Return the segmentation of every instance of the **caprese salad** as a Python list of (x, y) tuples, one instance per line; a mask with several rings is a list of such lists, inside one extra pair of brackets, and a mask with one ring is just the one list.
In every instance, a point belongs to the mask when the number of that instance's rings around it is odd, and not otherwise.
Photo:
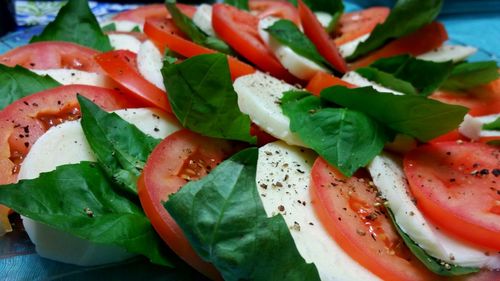
[(467, 62), (467, 58), (478, 50), (472, 46), (449, 45), (445, 27), (435, 20), (443, 3), (437, 0), (399, 0), (393, 8), (377, 7), (346, 13), (342, 1), (315, 1), (233, 0), (215, 4), (187, 5), (170, 0), (114, 15), (106, 22), (98, 22), (84, 0), (69, 0), (56, 18), (29, 44), (0, 55), (0, 204), (0, 234), (9, 231), (8, 214), (14, 211), (22, 215), (24, 226), (41, 257), (84, 266), (119, 262), (140, 254), (156, 264), (175, 267), (171, 251), (206, 277), (219, 280), (500, 280), (500, 82), (497, 61)]

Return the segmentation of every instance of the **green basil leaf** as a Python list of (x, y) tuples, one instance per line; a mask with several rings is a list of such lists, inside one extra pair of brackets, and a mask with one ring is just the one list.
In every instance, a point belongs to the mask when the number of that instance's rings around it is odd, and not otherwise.
[[(342, 13), (344, 9), (344, 5), (342, 0), (303, 0), (303, 1), (312, 11), (317, 12), (325, 12), (332, 15), (339, 14), (343, 14)], [(298, 6), (298, 1), (296, 0), (289, 0), (287, 1), (291, 3), (296, 7)]]
[(249, 134), (251, 122), (248, 116), (240, 112), (237, 103), (237, 95), (233, 88), (226, 55), (220, 54), (207, 54), (190, 58), (179, 64), (164, 63), (162, 70), (165, 85), (173, 112), (184, 127), (203, 135), (219, 138), (234, 140), (238, 140), (255, 143), (255, 138)]
[(421, 261), (424, 266), (432, 272), (442, 276), (457, 276), (464, 275), (480, 271), (480, 268), (470, 267), (465, 267), (449, 264), (447, 269), (446, 264), (441, 264), (441, 261), (433, 257), (428, 254), (416, 243), (400, 228), (395, 219), (394, 215), (390, 209), (387, 209), (387, 213), (395, 226), (397, 231), (403, 240), (406, 245), (415, 256)]
[(369, 67), (360, 68), (355, 70), (358, 73), (365, 78), (369, 80), (391, 89), (402, 93), (407, 94), (418, 95), (417, 91), (412, 84), (406, 81), (397, 78), (393, 75), (379, 70), (375, 68)]
[(100, 108), (85, 97), (78, 95), (77, 97), (80, 104), (82, 114), (81, 125), (89, 144), (100, 164), (109, 176), (128, 192), (133, 194), (137, 194), (137, 180), (143, 169), (148, 157), (154, 148), (159, 144), (161, 140), (156, 139), (142, 132), (135, 126), (127, 122), (121, 118), (115, 113), (108, 113)]
[(110, 23), (102, 27), (102, 31), (105, 32), (117, 31), (116, 30), (116, 24), (114, 23)]
[(298, 134), (302, 141), (314, 150), (328, 162), (336, 167), (346, 176), (350, 176), (358, 169), (364, 166), (382, 151), (385, 143), (390, 137), (384, 127), (364, 114), (359, 112), (343, 108), (329, 108), (318, 98), (306, 92), (286, 92), (281, 101), (282, 112), (290, 118), (290, 130)]
[(194, 23), (192, 19), (183, 14), (177, 6), (175, 0), (166, 0), (165, 4), (176, 26), (184, 33), (195, 43), (220, 52), (228, 54), (232, 54), (233, 53), (230, 47), (223, 41), (217, 38), (208, 35), (204, 32)]
[[(453, 62), (445, 62), (439, 63), (417, 59), (407, 55), (402, 55), (380, 59), (369, 66), (392, 75), (396, 78), (407, 82), (411, 84), (419, 95), (427, 96), (433, 93), (450, 75), (453, 69)], [(383, 85), (393, 89), (391, 83), (383, 84)]]
[(202, 259), (212, 263), (219, 271), (225, 280), (320, 280), (316, 267), (312, 264), (307, 264), (297, 250), (286, 223), (281, 215), (268, 218), (258, 194), (255, 177), (258, 153), (257, 148), (250, 148), (240, 152), (222, 163), (209, 174), (200, 180), (189, 182), (165, 203), (166, 208), (184, 232), (193, 247)]
[(398, 0), (384, 23), (377, 25), (370, 35), (367, 40), (358, 45), (354, 53), (347, 58), (350, 61), (354, 60), (367, 54), (372, 51), (377, 49), (389, 41), (411, 33), (425, 25), (429, 24), (436, 18), (440, 11), (444, 0)]
[(142, 32), (140, 28), (138, 28), (140, 27), (136, 25), (136, 27), (135, 25), (131, 31), (132, 32)]
[(496, 61), (485, 61), (481, 62), (467, 62), (456, 65), (452, 72), (450, 76), (445, 82), (442, 87), (447, 89), (456, 90), (463, 90), (488, 83), (499, 78), (498, 67)]
[(302, 33), (299, 29), (293, 22), (289, 20), (282, 19), (277, 21), (271, 26), (266, 29), (269, 34), (280, 43), (289, 47), (296, 53), (306, 58), (311, 60), (321, 66), (329, 66), (328, 62), (322, 57), (316, 48), (316, 46), (310, 41), (306, 35)]
[(248, 11), (250, 10), (249, 7), (248, 0), (224, 0), (223, 2), (226, 4), (233, 6), (239, 9)]
[(500, 132), (500, 117), (498, 118), (492, 122), (485, 124), (482, 127), (482, 129), (487, 130), (499, 130)]
[(47, 75), (41, 76), (31, 71), (20, 66), (10, 67), (0, 64), (0, 111), (13, 102), (19, 99), (41, 91), (60, 86), (60, 84), (49, 76)]
[(105, 52), (113, 49), (107, 36), (103, 32), (100, 27), (88, 4), (87, 0), (72, 0), (67, 2), (67, 4), (61, 8), (54, 21), (53, 21), (47, 25), (40, 35), (33, 36), (30, 42), (51, 41), (64, 41), (71, 42)]
[(351, 109), (365, 113), (381, 123), (396, 131), (416, 138), (425, 142), (444, 134), (458, 127), (468, 110), (467, 108), (460, 106), (447, 104), (421, 96), (411, 95), (395, 95), (388, 93), (381, 93), (369, 87), (350, 89), (340, 86), (334, 86), (321, 91), (321, 97), (329, 101)]
[(94, 163), (83, 162), (78, 164), (60, 166), (54, 171), (47, 173), (42, 173), (38, 178), (30, 180), (22, 180), (15, 184), (0, 186), (0, 203), (10, 207), (20, 214), (59, 230), (96, 243), (120, 246), (130, 252), (146, 256), (154, 263), (167, 266), (173, 265), (162, 251), (165, 247), (163, 242), (158, 236), (140, 207), (114, 191), (113, 187), (107, 180), (106, 174)]

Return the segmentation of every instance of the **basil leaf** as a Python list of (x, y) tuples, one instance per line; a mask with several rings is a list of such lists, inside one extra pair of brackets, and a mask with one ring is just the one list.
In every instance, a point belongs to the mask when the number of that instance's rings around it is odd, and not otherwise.
[(140, 27), (136, 25), (136, 27), (135, 25), (131, 31), (132, 32), (142, 32), (140, 28), (138, 28)]
[[(427, 96), (433, 93), (449, 76), (453, 68), (453, 62), (445, 62), (439, 63), (417, 59), (407, 55), (401, 55), (388, 58), (382, 58), (370, 65), (371, 67), (390, 74), (394, 76), (395, 78), (406, 81), (411, 84), (419, 95)], [(391, 82), (383, 85), (387, 87), (392, 88)]]
[(61, 8), (54, 21), (53, 21), (47, 25), (40, 35), (34, 36), (31, 38), (30, 43), (44, 41), (64, 41), (71, 42), (105, 52), (106, 51), (113, 50), (108, 37), (104, 34), (99, 25), (88, 4), (87, 0), (72, 0), (67, 2), (67, 4)]
[(485, 124), (482, 127), (482, 129), (487, 130), (499, 130), (500, 132), (500, 117), (497, 118), (497, 119), (492, 122)]
[(108, 113), (100, 108), (89, 100), (81, 95), (77, 95), (82, 114), (81, 125), (88, 142), (100, 164), (109, 176), (125, 190), (133, 194), (137, 194), (137, 180), (140, 175), (149, 155), (152, 151), (161, 141), (145, 134), (136, 127), (122, 119), (115, 113)]
[(116, 31), (116, 24), (114, 23), (110, 23), (102, 27), (102, 31), (105, 32)]
[(344, 5), (342, 0), (306, 0), (304, 1), (303, 1), (312, 11), (317, 12), (324, 12), (333, 15), (337, 13), (342, 13), (344, 9)]
[(269, 34), (280, 43), (289, 47), (296, 53), (306, 58), (311, 60), (321, 66), (329, 66), (328, 62), (321, 56), (315, 46), (308, 38), (305, 34), (303, 34), (295, 24), (289, 20), (282, 19), (277, 21), (271, 26), (266, 29)]
[(38, 178), (30, 180), (22, 180), (15, 184), (0, 186), (0, 203), (8, 206), (23, 215), (59, 230), (96, 243), (120, 246), (130, 252), (146, 256), (154, 263), (167, 266), (173, 266), (162, 251), (164, 244), (158, 236), (140, 207), (136, 205), (124, 197), (114, 192), (113, 187), (107, 180), (106, 174), (94, 163), (83, 162), (78, 164), (60, 166), (54, 171), (47, 173), (42, 173)]
[(202, 259), (214, 264), (225, 280), (320, 280), (316, 267), (312, 264), (307, 264), (297, 250), (287, 225), (281, 215), (268, 218), (258, 194), (255, 177), (258, 152), (257, 148), (250, 148), (240, 152), (222, 163), (209, 174), (200, 180), (189, 182), (165, 203), (166, 208), (184, 232), (193, 247)]
[(208, 35), (199, 28), (190, 18), (183, 14), (177, 6), (175, 0), (166, 0), (165, 4), (176, 26), (184, 33), (195, 43), (220, 52), (228, 54), (232, 54), (233, 53), (230, 47), (223, 41), (217, 38)]
[(237, 95), (233, 88), (226, 56), (222, 54), (207, 54), (190, 58), (179, 64), (172, 64), (164, 63), (162, 70), (165, 85), (173, 112), (183, 126), (202, 135), (233, 140), (238, 140), (255, 143), (255, 138), (249, 134), (251, 122), (248, 116), (240, 112), (237, 103)]
[(360, 68), (355, 70), (358, 73), (365, 78), (386, 87), (402, 93), (407, 94), (418, 95), (417, 91), (412, 84), (406, 81), (397, 78), (393, 75), (379, 70), (375, 68), (369, 67)]
[(398, 38), (411, 33), (415, 31), (421, 27), (430, 23), (436, 18), (440, 11), (444, 0), (398, 0), (384, 23), (377, 25), (368, 38), (368, 39), (358, 45), (354, 53), (347, 58), (350, 61), (354, 60), (367, 54), (372, 51), (377, 49), (386, 43), (390, 40)]
[(456, 65), (452, 72), (450, 76), (445, 82), (442, 87), (447, 89), (456, 90), (462, 90), (485, 84), (490, 82), (499, 78), (498, 67), (496, 61), (484, 61), (482, 62), (467, 62)]
[(302, 141), (314, 150), (328, 162), (336, 167), (346, 176), (350, 176), (359, 168), (364, 166), (382, 151), (385, 143), (389, 138), (388, 134), (380, 124), (360, 112), (355, 111), (343, 108), (329, 108), (318, 98), (306, 92), (292, 92), (286, 92), (281, 101), (282, 112), (290, 118), (290, 130), (298, 134)]
[(460, 106), (447, 104), (421, 96), (409, 95), (395, 95), (388, 93), (380, 93), (370, 87), (366, 87), (350, 89), (340, 86), (334, 86), (321, 91), (321, 97), (327, 100), (351, 109), (363, 112), (381, 123), (398, 132), (406, 134), (425, 142), (450, 131), (458, 127), (468, 110), (467, 108)]
[(449, 264), (449, 268), (445, 265), (441, 264), (441, 261), (433, 257), (428, 254), (416, 243), (400, 228), (395, 219), (394, 215), (390, 209), (387, 209), (387, 212), (395, 227), (397, 231), (403, 240), (406, 245), (415, 256), (421, 261), (424, 266), (432, 272), (442, 276), (457, 276), (464, 275), (480, 271), (480, 268), (470, 267), (465, 267)]
[(248, 0), (224, 0), (223, 2), (226, 4), (233, 6), (239, 9), (248, 11), (250, 10), (249, 7)]
[(10, 67), (0, 64), (0, 111), (13, 102), (19, 99), (41, 91), (60, 86), (60, 84), (48, 75), (41, 76), (31, 71), (20, 66)]

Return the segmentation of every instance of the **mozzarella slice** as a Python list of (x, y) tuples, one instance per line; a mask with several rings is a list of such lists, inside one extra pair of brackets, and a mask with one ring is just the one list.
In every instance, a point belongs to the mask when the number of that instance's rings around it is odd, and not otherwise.
[(426, 219), (413, 202), (412, 197), (409, 193), (409, 186), (399, 161), (388, 154), (383, 153), (375, 157), (368, 167), (370, 173), (374, 182), (382, 196), (386, 199), (398, 225), (408, 236), (430, 255), (451, 264), (463, 266), (469, 266), (493, 269), (500, 269), (500, 254), (492, 254), (486, 255), (487, 250), (479, 248), (466, 244), (448, 236), (443, 233), (434, 225)]
[(448, 61), (457, 62), (465, 60), (468, 57), (472, 55), (477, 52), (476, 48), (470, 46), (452, 45), (443, 45), (437, 48), (436, 49), (417, 56), (418, 59), (426, 60), (436, 62), (444, 62)]
[(115, 24), (116, 30), (116, 31), (125, 32), (130, 32), (138, 28), (141, 32), (143, 31), (143, 27), (139, 24), (135, 22), (131, 21), (123, 20), (110, 20), (112, 21), (108, 21), (101, 23), (101, 27), (107, 26), (107, 25), (111, 24)]
[[(77, 237), (24, 217), (23, 224), (39, 255), (43, 257), (66, 263), (88, 266), (117, 262), (130, 258), (134, 255), (119, 247), (94, 243)], [(19, 174), (19, 179), (32, 179), (38, 177), (40, 173), (52, 171), (59, 165), (78, 163), (82, 161), (97, 161), (85, 137), (79, 121), (69, 121), (54, 127), (50, 129), (35, 142), (22, 164)], [(140, 130), (156, 137), (164, 137), (181, 128), (176, 122), (157, 111), (143, 108), (144, 109), (132, 109), (115, 111), (115, 112), (127, 121), (137, 125)]]
[(211, 36), (216, 36), (215, 32), (212, 25), (212, 6), (208, 4), (201, 4), (197, 9), (192, 19), (195, 24), (203, 31), (207, 34)]
[(259, 21), (258, 30), (260, 37), (270, 48), (281, 63), (290, 73), (299, 78), (305, 80), (309, 80), (317, 71), (329, 72), (327, 69), (308, 59), (294, 52), (291, 48), (280, 43), (276, 40), (265, 30), (279, 20), (278, 18), (270, 17), (265, 17)]
[(495, 137), (500, 136), (500, 131), (487, 130), (483, 130), (482, 127), (485, 124), (490, 123), (494, 121), (498, 118), (500, 118), (500, 114), (494, 114), (485, 116), (477, 117), (472, 116), (467, 114), (464, 118), (464, 120), (459, 126), (459, 132), (463, 135), (473, 140), (477, 140), (483, 137)]
[(288, 225), (298, 251), (305, 260), (315, 264), (323, 281), (379, 280), (376, 276), (356, 262), (347, 254), (341, 248), (329, 234), (323, 226), (316, 214), (312, 205), (309, 189), (309, 185), (311, 168), (316, 156), (312, 151), (289, 146), (282, 142), (274, 142), (259, 148), (256, 177), (257, 187), (266, 212), (269, 217), (280, 213)]
[(147, 40), (141, 44), (137, 56), (137, 66), (140, 73), (145, 79), (156, 86), (164, 91), (166, 91), (163, 81), (163, 77), (161, 71), (163, 64), (163, 57), (152, 41)]
[(340, 53), (344, 58), (349, 56), (353, 54), (359, 44), (367, 40), (370, 34), (366, 34), (364, 35), (359, 37), (353, 40), (338, 46), (339, 51)]
[(135, 37), (130, 35), (124, 34), (109, 34), (108, 36), (110, 40), (110, 42), (112, 46), (115, 50), (128, 50), (135, 53), (138, 53), (142, 42)]
[(72, 69), (48, 69), (44, 70), (30, 70), (40, 75), (48, 75), (61, 84), (66, 85), (75, 84), (79, 84), (95, 86), (103, 87), (108, 88), (116, 88), (117, 86), (115, 82), (111, 79), (104, 75), (95, 73)]
[(380, 92), (384, 92), (391, 93), (397, 95), (404, 95), (403, 93), (387, 88), (381, 85), (367, 79), (356, 72), (354, 71), (350, 71), (346, 73), (345, 73), (343, 77), (341, 78), (342, 80), (357, 86), (360, 87), (372, 86), (374, 89)]
[(238, 96), (238, 104), (239, 108), (243, 113), (248, 114), (253, 123), (257, 124), (262, 130), (279, 139), (283, 140), (289, 144), (301, 146), (306, 146), (299, 138), (296, 134), (291, 132), (289, 128), (290, 122), (289, 118), (283, 113), (279, 104), (284, 92), (294, 90), (298, 90), (297, 88), (262, 72), (257, 72), (253, 74), (242, 76), (235, 80), (233, 86)]
[(328, 28), (328, 27), (333, 19), (333, 16), (328, 13), (324, 12), (314, 12), (314, 13), (316, 17), (320, 23), (324, 28)]

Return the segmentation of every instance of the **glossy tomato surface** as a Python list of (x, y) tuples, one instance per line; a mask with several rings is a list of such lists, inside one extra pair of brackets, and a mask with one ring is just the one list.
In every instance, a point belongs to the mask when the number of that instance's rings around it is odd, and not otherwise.
[(404, 170), (407, 177), (413, 194), (417, 200), (417, 207), (438, 226), (444, 231), (462, 240), (498, 251), (500, 246), (500, 148), (480, 143), (454, 142), (440, 142), (419, 147), (405, 156), (404, 161)]
[(4, 54), (0, 55), (0, 63), (10, 66), (20, 65), (21, 66), (30, 69), (47, 69), (66, 68), (98, 73), (102, 72), (99, 66), (94, 60), (94, 56), (100, 53), (95, 50), (72, 43), (66, 42), (37, 42), (16, 48)]
[(167, 201), (169, 195), (174, 193), (189, 181), (196, 180), (206, 175), (222, 161), (234, 152), (233, 146), (227, 141), (204, 137), (185, 129), (169, 136), (154, 149), (147, 162), (138, 184), (138, 192), (142, 207), (155, 229), (165, 242), (176, 254), (193, 267), (207, 276), (213, 278), (219, 278), (219, 274), (213, 266), (201, 260), (192, 248), (182, 231), (161, 203)]
[(320, 220), (329, 233), (342, 248), (347, 253), (355, 260), (363, 266), (384, 280), (434, 280), (439, 279), (426, 270), (417, 258), (413, 256), (400, 237), (386, 213), (382, 199), (378, 197), (376, 188), (370, 184), (368, 179), (355, 177), (346, 178), (338, 171), (330, 166), (322, 158), (318, 158), (314, 163), (311, 174), (311, 185), (310, 190), (314, 209)]

